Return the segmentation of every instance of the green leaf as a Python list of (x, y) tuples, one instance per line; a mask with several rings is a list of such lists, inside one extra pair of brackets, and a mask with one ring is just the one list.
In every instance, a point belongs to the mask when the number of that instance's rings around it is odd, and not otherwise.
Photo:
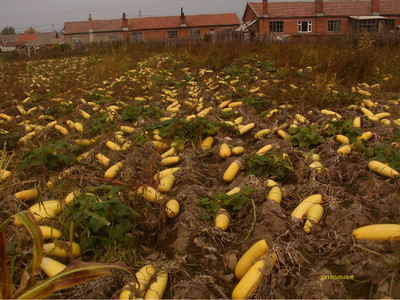
[(41, 299), (49, 297), (55, 292), (63, 289), (70, 288), (90, 280), (93, 280), (98, 278), (112, 275), (111, 269), (118, 269), (127, 271), (135, 282), (138, 282), (134, 271), (129, 267), (121, 263), (102, 264), (100, 263), (87, 263), (79, 261), (73, 261), (63, 271), (48, 279), (38, 283), (33, 287), (15, 299)]
[(92, 217), (100, 223), (107, 226), (109, 226), (112, 224), (109, 221), (97, 214), (89, 211), (89, 210), (85, 209), (87, 210), (84, 210), (84, 213)]
[(38, 272), (40, 268), (41, 261), (43, 253), (43, 236), (39, 226), (33, 214), (28, 210), (26, 211), (22, 211), (18, 213), (13, 215), (11, 218), (18, 220), (24, 225), (33, 239), (34, 244), (33, 251), (32, 274), (32, 275)]

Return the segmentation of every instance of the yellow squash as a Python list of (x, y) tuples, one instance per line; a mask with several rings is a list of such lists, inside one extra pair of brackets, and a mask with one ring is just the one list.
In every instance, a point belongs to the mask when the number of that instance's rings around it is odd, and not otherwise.
[(28, 201), (37, 199), (38, 193), (37, 189), (28, 189), (30, 190), (25, 190), (15, 193), (14, 196), (19, 200), (24, 201)]
[(350, 141), (348, 137), (343, 135), (338, 134), (336, 137), (336, 140), (340, 142), (342, 144), (350, 144)]
[(110, 163), (111, 162), (109, 158), (108, 158), (104, 155), (100, 153), (96, 154), (96, 156), (97, 159), (103, 166), (108, 167)]
[(232, 299), (247, 299), (256, 291), (259, 286), (260, 282), (262, 278), (264, 268), (268, 266), (267, 260), (269, 260), (269, 267), (272, 269), (276, 262), (277, 258), (276, 254), (272, 253), (269, 259), (263, 258), (264, 259), (259, 260), (252, 265), (246, 273), (241, 279), (234, 289), (232, 293)]
[(40, 269), (49, 277), (52, 277), (56, 275), (65, 269), (67, 266), (51, 258), (47, 257), (43, 257), (41, 261)]
[(158, 190), (161, 192), (167, 192), (171, 189), (173, 185), (175, 180), (175, 176), (171, 174), (170, 175), (164, 176), (160, 178), (159, 187), (158, 185)]
[(61, 231), (50, 226), (39, 226), (39, 227), (42, 232), (43, 238), (44, 240), (49, 239), (58, 239), (62, 236), (62, 232)]
[(353, 231), (353, 235), (356, 239), (361, 240), (365, 239), (369, 240), (378, 241), (386, 240), (393, 241), (400, 241), (400, 224), (376, 224), (372, 225), (369, 225), (358, 228)]
[(255, 123), (249, 123), (249, 124), (242, 126), (239, 127), (239, 131), (240, 135), (242, 135), (248, 132), (255, 127)]
[(229, 145), (225, 143), (224, 143), (222, 144), (221, 145), (219, 150), (219, 154), (221, 158), (225, 158), (230, 157), (232, 153), (231, 152)]
[(178, 156), (172, 156), (164, 158), (161, 160), (161, 164), (164, 166), (171, 166), (176, 164), (179, 163), (180, 159)]
[(74, 258), (79, 257), (81, 256), (81, 252), (79, 244), (72, 242), (72, 246), (70, 242), (65, 242), (65, 245), (62, 246), (58, 244), (52, 243), (43, 244), (43, 249), (44, 253), (53, 256), (64, 258), (70, 258), (68, 257)]
[(231, 163), (227, 170), (225, 172), (223, 176), (223, 180), (227, 182), (229, 182), (233, 180), (239, 171), (240, 167), (240, 162), (237, 160), (235, 160), (235, 161)]
[(369, 170), (370, 169), (380, 175), (391, 178), (395, 178), (395, 177), (399, 176), (399, 172), (392, 168), (378, 161), (374, 160), (373, 160), (368, 163)]
[(108, 169), (107, 170), (104, 175), (104, 178), (107, 179), (114, 179), (123, 166), (122, 162), (120, 162), (115, 164)]
[(264, 255), (269, 248), (267, 244), (265, 239), (262, 239), (251, 246), (240, 259), (236, 265), (235, 270), (234, 270), (236, 278), (240, 280), (246, 273), (250, 268), (255, 260), (259, 258)]
[(142, 195), (144, 199), (145, 199), (148, 201), (158, 203), (162, 203), (164, 200), (163, 196), (156, 190), (152, 187), (149, 186), (145, 187), (141, 187), (137, 190), (137, 194)]
[(178, 201), (174, 199), (172, 199), (168, 201), (165, 207), (165, 210), (168, 218), (175, 218), (179, 213), (180, 209), (180, 205)]
[(312, 227), (319, 222), (322, 217), (323, 213), (323, 207), (319, 204), (313, 204), (309, 209), (307, 213), (307, 219), (303, 229), (306, 233), (310, 233), (311, 227)]
[(264, 129), (259, 131), (255, 134), (254, 138), (256, 139), (259, 139), (267, 135), (270, 131), (270, 129)]
[(350, 145), (346, 144), (347, 145), (344, 145), (339, 148), (338, 147), (337, 154), (350, 154), (352, 149), (351, 149)]
[(211, 148), (214, 141), (214, 138), (210, 136), (206, 138), (202, 141), (201, 146), (201, 148), (204, 150), (209, 150)]
[(234, 147), (232, 150), (232, 155), (238, 155), (243, 154), (245, 150), (244, 147), (238, 146), (239, 147)]
[(264, 155), (272, 149), (272, 145), (268, 144), (270, 145), (267, 145), (263, 147), (256, 152), (256, 155)]
[(222, 231), (226, 231), (226, 230), (229, 226), (230, 221), (230, 217), (229, 212), (222, 208), (217, 212), (215, 219), (215, 226), (216, 228), (220, 228)]
[(281, 189), (277, 186), (274, 186), (270, 191), (267, 196), (267, 200), (272, 200), (278, 202), (276, 203), (281, 203), (282, 197), (282, 193)]
[(166, 272), (162, 272), (157, 275), (157, 276), (155, 280), (149, 287), (145, 295), (144, 299), (162, 299), (164, 293), (167, 285), (168, 279), (168, 275)]
[(152, 278), (156, 272), (155, 268), (150, 265), (146, 265), (143, 267), (135, 274), (139, 283), (139, 287), (136, 282), (132, 282), (131, 285), (133, 289), (131, 292), (129, 285), (125, 285), (119, 296), (119, 299), (131, 299), (142, 298), (146, 292), (146, 288)]
[(291, 216), (298, 219), (303, 220), (304, 215), (307, 214), (308, 211), (310, 207), (314, 204), (318, 204), (322, 203), (322, 195), (320, 194), (315, 194), (308, 197), (301, 202), (300, 203), (291, 214)]

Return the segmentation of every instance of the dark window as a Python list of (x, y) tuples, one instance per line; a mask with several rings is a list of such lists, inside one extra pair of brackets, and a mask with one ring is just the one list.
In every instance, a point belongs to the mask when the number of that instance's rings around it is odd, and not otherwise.
[(75, 46), (81, 46), (83, 42), (83, 37), (81, 36), (76, 36), (78, 37), (74, 37), (73, 36), (72, 41)]
[(281, 32), (285, 31), (283, 29), (283, 21), (273, 21), (275, 22), (270, 22), (270, 32)]
[(108, 36), (109, 40), (109, 42), (120, 42), (121, 40), (121, 36), (117, 34), (112, 34)]
[(176, 30), (170, 30), (166, 33), (168, 33), (168, 38), (170, 39), (174, 39), (178, 38), (178, 31)]
[(132, 35), (132, 41), (135, 42), (143, 41), (143, 33), (141, 32), (133, 32)]
[(312, 32), (312, 21), (298, 21), (298, 32)]
[(388, 29), (394, 29), (395, 27), (395, 19), (387, 19), (385, 23), (385, 27)]
[(200, 38), (201, 36), (201, 34), (200, 29), (191, 29), (190, 32), (190, 36), (193, 38)]
[(340, 32), (341, 30), (341, 20), (328, 20), (328, 32)]
[(377, 19), (367, 19), (365, 20), (359, 20), (358, 23), (358, 30), (363, 32), (364, 31), (371, 32), (375, 32), (379, 30), (379, 20)]

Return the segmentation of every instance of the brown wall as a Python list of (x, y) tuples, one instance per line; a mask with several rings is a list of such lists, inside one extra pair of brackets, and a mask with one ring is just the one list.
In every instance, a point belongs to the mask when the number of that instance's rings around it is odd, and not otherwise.
[[(142, 30), (123, 32), (92, 33), (93, 38), (93, 42), (97, 43), (102, 42), (109, 42), (109, 35), (119, 35), (121, 39), (128, 40), (132, 40), (132, 32), (142, 32), (144, 41), (149, 40), (157, 40), (168, 39), (168, 34), (166, 33), (170, 30), (178, 30), (178, 38), (190, 38), (190, 30), (195, 28), (186, 28), (185, 27), (181, 28), (156, 30)], [(90, 43), (90, 33), (81, 33), (83, 34), (65, 35), (64, 38), (64, 42), (74, 47), (74, 43), (72, 38), (77, 37), (82, 37), (82, 44), (86, 44)], [(213, 27), (202, 27), (196, 29), (200, 29), (201, 38), (204, 38), (205, 34), (210, 34), (210, 29), (214, 29), (215, 34), (222, 33), (224, 28), (231, 28), (235, 31), (239, 26), (230, 26), (220, 27), (222, 26)]]
[[(266, 34), (270, 34), (269, 27), (269, 22), (279, 21), (283, 21), (284, 23), (283, 33), (275, 33), (275, 35), (283, 34), (298, 35), (312, 35), (329, 34), (327, 35), (342, 34), (349, 33), (351, 29), (350, 26), (350, 19), (347, 17), (306, 17), (302, 18), (291, 18), (281, 19), (277, 18), (271, 19), (259, 19), (259, 32), (261, 37)], [(298, 21), (312, 21), (312, 32), (306, 32), (298, 33)], [(340, 32), (328, 32), (328, 20), (341, 20), (341, 25)], [(396, 19), (396, 26), (400, 24), (400, 16), (387, 16), (388, 18), (392, 18)]]
[(257, 15), (255, 13), (251, 8), (247, 7), (245, 13), (243, 17), (243, 22), (253, 21), (253, 20), (257, 19)]
[[(214, 29), (215, 34), (216, 33), (220, 33), (224, 30), (223, 29), (222, 27), (203, 27), (199, 28), (186, 28), (172, 29), (152, 30), (134, 31), (137, 32), (142, 32), (143, 34), (143, 40), (151, 40), (164, 39), (168, 39), (168, 34), (166, 33), (170, 30), (177, 30), (178, 32), (178, 38), (190, 38), (190, 33), (191, 29), (200, 29), (201, 38), (204, 38), (205, 34), (209, 34), (210, 33), (210, 29)], [(231, 28), (235, 30), (239, 27), (237, 26), (226, 26), (226, 28)], [(132, 32), (130, 32), (129, 35), (129, 40), (133, 39), (132, 38)]]
[[(344, 33), (349, 31), (349, 21), (347, 17), (342, 18), (338, 17), (331, 17), (333, 18), (325, 17), (306, 17), (302, 18), (278, 19), (267, 20), (266, 25), (265, 23), (266, 34), (269, 34), (269, 21), (284, 21), (284, 30), (283, 34), (297, 35), (298, 34), (304, 35), (325, 34), (330, 34), (331, 32), (328, 33), (328, 20), (341, 20), (341, 31), (335, 33)], [(298, 21), (312, 21), (312, 32), (308, 33), (298, 33)]]

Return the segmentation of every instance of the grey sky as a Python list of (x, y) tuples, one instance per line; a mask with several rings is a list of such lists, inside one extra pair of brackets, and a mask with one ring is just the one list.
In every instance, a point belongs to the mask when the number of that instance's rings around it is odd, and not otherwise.
[(128, 17), (137, 17), (140, 9), (142, 16), (157, 16), (180, 15), (180, 7), (184, 7), (184, 11), (186, 15), (197, 14), (228, 13), (237, 13), (240, 20), (242, 16), (246, 5), (247, 0), (156, 0), (0, 0), (0, 30), (6, 26), (11, 26), (16, 28), (17, 32), (22, 32), (31, 26), (38, 31), (51, 31), (53, 23), (56, 30), (61, 30), (65, 21), (74, 21), (87, 20), (89, 12), (93, 19), (114, 19), (122, 17), (122, 12), (126, 13)]

